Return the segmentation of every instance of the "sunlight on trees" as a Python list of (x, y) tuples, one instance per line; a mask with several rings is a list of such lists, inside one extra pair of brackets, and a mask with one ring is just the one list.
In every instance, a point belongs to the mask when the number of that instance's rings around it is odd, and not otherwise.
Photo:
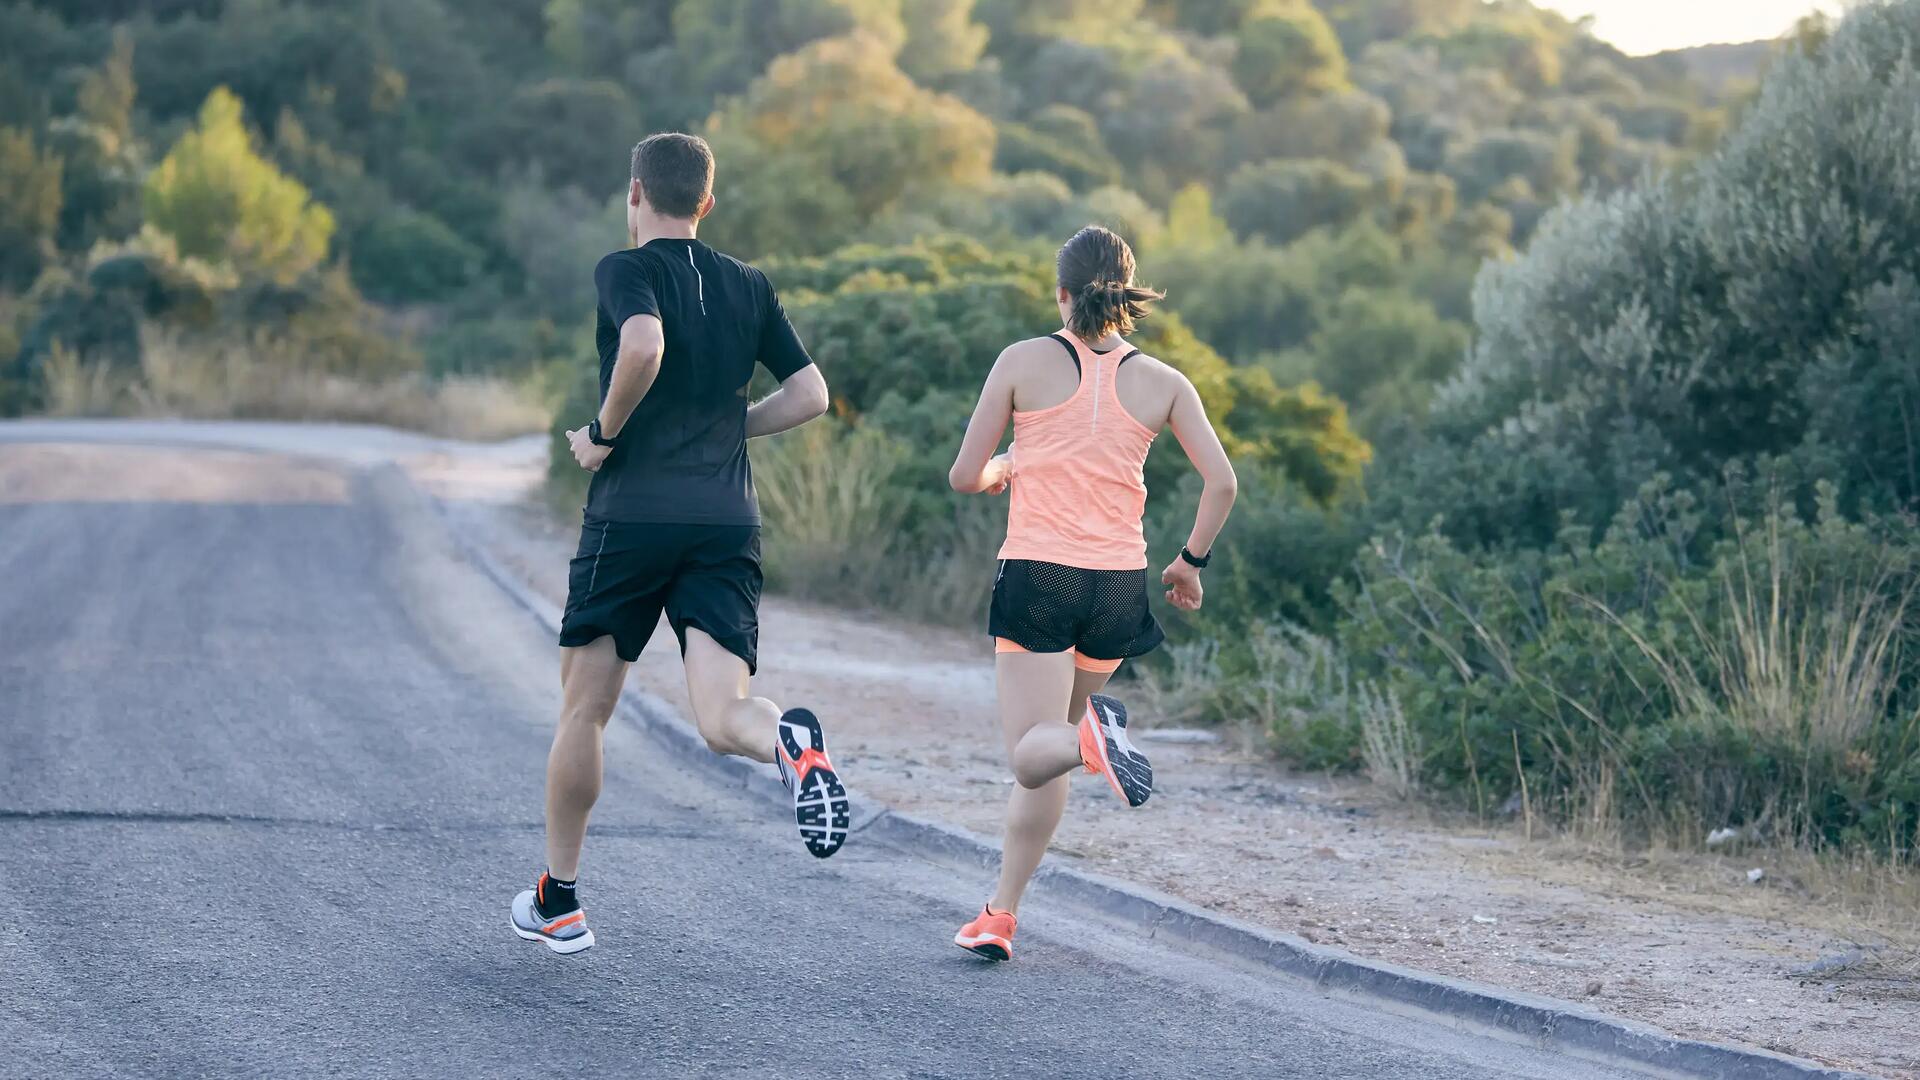
[(307, 190), (257, 154), (242, 120), (242, 102), (225, 88), (216, 88), (203, 105), (197, 126), (184, 134), (150, 175), (144, 192), (147, 221), (174, 238), (182, 255), (207, 259), (231, 259), (246, 266), (259, 268), (281, 281), (290, 281), (323, 261), (335, 226), (331, 212), (311, 200)]

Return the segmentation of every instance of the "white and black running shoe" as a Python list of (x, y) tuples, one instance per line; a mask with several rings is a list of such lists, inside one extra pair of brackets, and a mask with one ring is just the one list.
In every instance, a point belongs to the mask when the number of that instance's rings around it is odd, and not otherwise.
[(594, 935), (585, 923), (584, 910), (578, 907), (550, 918), (543, 916), (536, 902), (537, 890), (545, 891), (548, 876), (543, 873), (535, 888), (523, 891), (515, 897), (511, 909), (510, 924), (516, 935), (524, 939), (543, 942), (552, 951), (563, 954), (577, 953), (594, 946)]
[(1126, 708), (1119, 701), (1106, 695), (1096, 694), (1089, 696), (1086, 714), (1079, 723), (1079, 741), (1082, 760), (1088, 771), (1105, 776), (1116, 793), (1131, 807), (1138, 807), (1147, 801), (1152, 792), (1153, 774), (1149, 760), (1128, 740)]
[(801, 837), (809, 852), (818, 858), (829, 858), (844, 845), (851, 822), (851, 805), (845, 787), (827, 758), (821, 724), (809, 710), (791, 708), (780, 718), (775, 748), (775, 761), (784, 783), (792, 795), (795, 821)]

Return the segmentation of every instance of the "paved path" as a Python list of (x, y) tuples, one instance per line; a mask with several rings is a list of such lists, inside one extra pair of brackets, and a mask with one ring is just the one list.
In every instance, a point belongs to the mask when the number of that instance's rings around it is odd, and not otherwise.
[(807, 857), (774, 808), (682, 774), (643, 735), (617, 724), (610, 734), (607, 791), (593, 825), (582, 890), (601, 945), (578, 958), (558, 958), (506, 931), (507, 900), (539, 869), (540, 775), (557, 694), (551, 645), (452, 549), (441, 522), (395, 472), (231, 449), (52, 443), (46, 429), (0, 426), (0, 903), (0, 1076), (565, 1076), (754, 1077), (1578, 1077), (1622, 1075), (1547, 1053), (1321, 996), (1284, 980), (1175, 953), (1040, 900), (1029, 905), (1018, 962), (989, 967), (947, 941), (989, 883), (856, 840), (827, 865)]

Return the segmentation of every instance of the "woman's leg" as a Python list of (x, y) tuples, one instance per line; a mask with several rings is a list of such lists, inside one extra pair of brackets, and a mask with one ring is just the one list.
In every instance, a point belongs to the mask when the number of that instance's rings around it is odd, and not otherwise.
[(999, 653), (997, 659), (999, 694), (1004, 736), (1017, 781), (1010, 798), (1003, 843), (1001, 874), (989, 907), (1016, 913), (1024, 890), (1038, 866), (1065, 810), (1072, 769), (1080, 766), (1077, 734), (1073, 726), (1085, 709), (1088, 695), (1104, 686), (1111, 674), (1075, 670), (1070, 654)]

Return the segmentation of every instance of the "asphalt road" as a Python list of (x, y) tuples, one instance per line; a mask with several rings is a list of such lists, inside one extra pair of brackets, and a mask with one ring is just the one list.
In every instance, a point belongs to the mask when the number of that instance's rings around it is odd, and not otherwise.
[(231, 450), (35, 444), (0, 425), (0, 901), (0, 1076), (112, 1076), (1207, 1077), (1587, 1077), (1625, 1074), (1309, 991), (1282, 978), (1178, 954), (1041, 898), (1028, 906), (1016, 962), (990, 967), (949, 944), (989, 884), (856, 839), (829, 864), (808, 858), (775, 808), (685, 774), (646, 736), (617, 724), (609, 735), (607, 788), (591, 832), (581, 891), (600, 945), (579, 957), (559, 958), (507, 931), (508, 900), (539, 870), (542, 765), (558, 693), (552, 645), (455, 553), (441, 523), (395, 473)]

